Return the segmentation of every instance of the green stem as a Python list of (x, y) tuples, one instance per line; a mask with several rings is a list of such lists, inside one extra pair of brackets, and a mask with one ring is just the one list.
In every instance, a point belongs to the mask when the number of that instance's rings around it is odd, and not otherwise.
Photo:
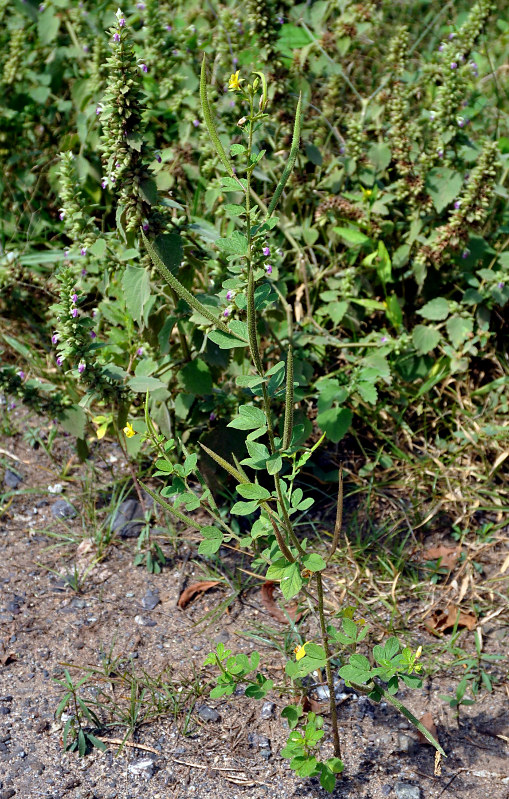
[(328, 637), (324, 612), (324, 607), (323, 586), (321, 573), (317, 571), (316, 576), (318, 599), (318, 611), (320, 620), (322, 643), (325, 652), (326, 662), (326, 670), (327, 682), (329, 690), (330, 706), (334, 752), (335, 757), (341, 758), (341, 751), (339, 735), (336, 703), (334, 685), (330, 660), (329, 638)]

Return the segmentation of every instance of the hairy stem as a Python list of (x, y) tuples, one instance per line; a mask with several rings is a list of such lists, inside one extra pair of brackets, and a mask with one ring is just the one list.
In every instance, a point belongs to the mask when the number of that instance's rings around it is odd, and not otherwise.
[(335, 757), (341, 758), (341, 751), (338, 726), (337, 712), (334, 685), (330, 660), (329, 638), (327, 632), (324, 610), (323, 586), (321, 573), (317, 571), (316, 576), (318, 599), (318, 611), (320, 620), (322, 643), (325, 652), (326, 660), (326, 673), (329, 692), (334, 752)]

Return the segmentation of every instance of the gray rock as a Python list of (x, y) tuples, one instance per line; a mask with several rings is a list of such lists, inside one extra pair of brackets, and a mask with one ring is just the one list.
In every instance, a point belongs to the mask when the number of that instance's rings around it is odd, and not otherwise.
[(398, 733), (397, 738), (397, 751), (403, 753), (411, 754), (417, 747), (418, 745), (416, 740), (410, 736), (404, 733)]
[(10, 788), (3, 790), (0, 794), (0, 799), (11, 799), (11, 797), (15, 796), (16, 792), (16, 790), (12, 788)]
[(273, 717), (276, 706), (274, 702), (269, 701), (265, 701), (262, 706), (260, 714), (260, 718), (264, 720), (269, 719)]
[(266, 749), (270, 749), (270, 741), (268, 737), (262, 734), (253, 732), (248, 734), (248, 742), (249, 746), (253, 748)]
[(158, 591), (152, 589), (148, 589), (144, 597), (142, 598), (141, 603), (144, 609), (149, 610), (153, 610), (160, 602), (160, 597)]
[(149, 617), (144, 616), (140, 615), (136, 615), (134, 620), (138, 625), (148, 627), (153, 627), (157, 625), (157, 622)]
[[(143, 509), (139, 501), (133, 498), (123, 501), (115, 513), (111, 522), (111, 530), (118, 533), (122, 539), (138, 537), (145, 523)], [(144, 493), (143, 497), (147, 508), (153, 507), (153, 499), (148, 495)]]
[(71, 600), (70, 605), (71, 607), (75, 608), (82, 609), (86, 607), (86, 602), (84, 599), (75, 597)]
[(77, 516), (77, 512), (73, 506), (70, 503), (63, 499), (60, 499), (55, 501), (51, 507), (51, 512), (54, 517), (58, 519), (71, 519)]
[(16, 490), (19, 486), (23, 480), (23, 477), (19, 474), (7, 468), (4, 475), (4, 485), (9, 488)]
[(213, 639), (215, 644), (220, 643), (225, 643), (229, 640), (230, 636), (228, 632), (225, 630), (223, 630)]
[(387, 796), (391, 793), (392, 789), (392, 787), (390, 784), (386, 784), (381, 787), (381, 792), (382, 796)]
[(395, 793), (397, 799), (421, 799), (421, 791), (419, 787), (409, 783), (401, 782), (397, 782), (394, 787)]
[(201, 719), (205, 721), (216, 722), (220, 720), (220, 714), (214, 709), (207, 705), (201, 705), (198, 710), (198, 714)]
[(152, 759), (147, 757), (136, 761), (128, 765), (128, 772), (135, 776), (140, 776), (147, 780), (153, 777), (155, 768), (154, 763)]

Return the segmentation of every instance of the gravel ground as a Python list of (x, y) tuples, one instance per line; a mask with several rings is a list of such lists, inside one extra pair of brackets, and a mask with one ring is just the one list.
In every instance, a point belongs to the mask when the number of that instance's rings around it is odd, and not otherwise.
[[(268, 615), (255, 591), (245, 603), (238, 602), (207, 627), (193, 625), (226, 596), (221, 587), (199, 597), (184, 611), (176, 605), (183, 586), (204, 577), (189, 555), (193, 543), (182, 545), (162, 574), (152, 575), (132, 565), (134, 544), (126, 535), (88, 575), (79, 595), (61, 577), (72, 570), (72, 563), (86, 563), (87, 545), (49, 548), (57, 542), (48, 535), (57, 531), (86, 541), (79, 509), (83, 500), (78, 490), (81, 466), (71, 470), (72, 480), (66, 484), (57, 465), (44, 453), (32, 451), (18, 436), (3, 442), (10, 454), (2, 461), (24, 478), (17, 486), (8, 474), (3, 489), (18, 491), (0, 518), (0, 799), (14, 796), (47, 799), (170, 799), (286, 799), (291, 796), (318, 799), (326, 796), (315, 779), (297, 779), (279, 754), (287, 733), (279, 713), (285, 701), (273, 695), (274, 708), (240, 697), (212, 701), (206, 693), (198, 697), (187, 727), (183, 715), (145, 721), (118, 756), (118, 744), (110, 743), (105, 754), (95, 749), (82, 760), (62, 748), (62, 724), (54, 715), (63, 691), (54, 680), (61, 677), (65, 663), (75, 677), (83, 673), (78, 667), (99, 667), (102, 652), (132, 658), (137, 670), (156, 675), (166, 669), (176, 680), (198, 674), (198, 686), (206, 679), (200, 665), (216, 641), (224, 641), (235, 651), (250, 651), (254, 643), (241, 635), (258, 622), (283, 631), (283, 627)], [(446, 675), (425, 683), (424, 691), (400, 694), (417, 717), (431, 711), (447, 756), (440, 776), (433, 776), (434, 756), (432, 748), (421, 744), (405, 719), (383, 703), (376, 705), (352, 692), (342, 697), (339, 711), (346, 770), (332, 796), (353, 799), (446, 799), (456, 794), (473, 799), (509, 799), (509, 713), (507, 684), (500, 683), (474, 706), (465, 709), (460, 729), (440, 696), (454, 690), (454, 679)], [(509, 628), (505, 612), (484, 627), (484, 651), (508, 653)], [(283, 664), (274, 648), (260, 647), (262, 661), (275, 676)], [(66, 463), (72, 450), (64, 438), (55, 449), (56, 462)], [(122, 728), (113, 726), (102, 736), (112, 742), (122, 737)], [(64, 494), (52, 495), (47, 488), (64, 482)], [(330, 592), (334, 590), (333, 574), (327, 578)], [(76, 514), (65, 504), (70, 497)]]

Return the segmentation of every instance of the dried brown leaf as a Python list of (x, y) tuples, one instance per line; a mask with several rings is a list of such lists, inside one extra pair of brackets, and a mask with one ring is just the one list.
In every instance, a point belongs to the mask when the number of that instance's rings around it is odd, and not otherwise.
[(263, 605), (273, 618), (284, 624), (288, 624), (288, 617), (295, 622), (299, 621), (303, 613), (297, 613), (297, 605), (293, 605), (286, 607), (285, 612), (276, 604), (273, 595), (277, 584), (267, 580), (261, 587), (261, 601)]
[(186, 587), (181, 594), (177, 603), (180, 608), (185, 608), (197, 595), (201, 594), (218, 585), (221, 581), (199, 581)]
[[(426, 712), (420, 719), (420, 721), (423, 725), (431, 734), (438, 741), (438, 735), (436, 727), (431, 712)], [(431, 745), (427, 738), (419, 731), (417, 731), (418, 739), (421, 744), (427, 744)]]
[(476, 617), (471, 613), (463, 612), (455, 604), (450, 604), (445, 609), (441, 608), (436, 608), (432, 613), (428, 621), (425, 626), (432, 632), (437, 633), (444, 633), (453, 629), (457, 622), (457, 627), (463, 627), (469, 630), (473, 630), (477, 623)]
[(440, 545), (435, 547), (431, 547), (425, 550), (421, 554), (421, 560), (426, 561), (439, 560), (439, 566), (452, 570), (455, 566), (459, 558), (461, 551), (461, 546), (451, 547)]

